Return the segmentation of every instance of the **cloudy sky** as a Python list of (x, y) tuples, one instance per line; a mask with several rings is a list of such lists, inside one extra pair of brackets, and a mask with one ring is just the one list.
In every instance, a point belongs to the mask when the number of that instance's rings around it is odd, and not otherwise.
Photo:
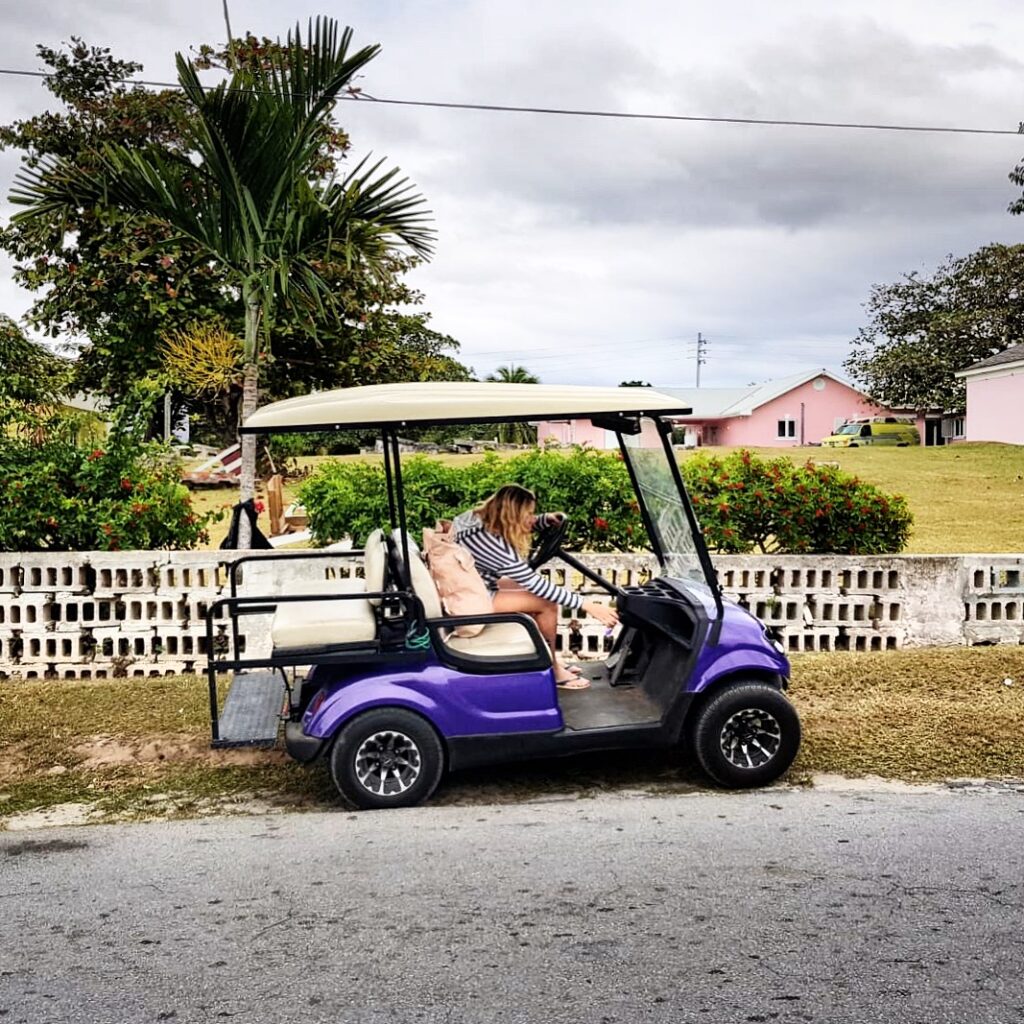
[[(611, 384), (633, 377), (676, 387), (693, 385), (696, 333), (709, 339), (704, 386), (735, 386), (823, 366), (837, 371), (860, 324), (870, 286), (993, 242), (1018, 243), (1024, 221), (1005, 212), (1015, 193), (1006, 175), (1024, 153), (1024, 137), (617, 120), (386, 106), (360, 102), (341, 108), (357, 156), (372, 152), (401, 167), (429, 199), (439, 236), (435, 260), (413, 276), (439, 329), (461, 340), (463, 359), (482, 374), (510, 361), (526, 364), (547, 382)], [(295, 19), (326, 12), (354, 26), (357, 43), (381, 42), (383, 49), (360, 83), (367, 93), (384, 98), (693, 115), (1011, 129), (1024, 118), (1024, 9), (1017, 0), (920, 0), (671, 2), (667, 0), (350, 0), (342, 7), (264, 0), (229, 0), (234, 31), (283, 35)], [(145, 64), (144, 78), (170, 80), (174, 51), (225, 38), (220, 0), (52, 0), (44, 5), (1, 0), (0, 67), (37, 70), (36, 43), (55, 45), (75, 34)], [(45, 110), (49, 96), (37, 80), (10, 77), (0, 90), (0, 122)], [(18, 317), (31, 300), (10, 281), (10, 264), (0, 262), (0, 310)], [(6, 197), (18, 159), (0, 153), (0, 192)]]

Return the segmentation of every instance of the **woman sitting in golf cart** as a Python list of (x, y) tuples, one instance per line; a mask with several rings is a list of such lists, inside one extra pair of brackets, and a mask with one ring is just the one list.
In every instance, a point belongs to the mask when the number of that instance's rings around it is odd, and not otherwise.
[(495, 613), (525, 613), (531, 615), (551, 648), (557, 685), (566, 689), (582, 689), (591, 685), (558, 657), (555, 646), (559, 606), (582, 611), (592, 616), (608, 628), (618, 624), (618, 613), (610, 606), (586, 599), (541, 577), (525, 560), (534, 529), (559, 524), (565, 519), (564, 513), (536, 514), (536, 501), (533, 492), (511, 483), (502, 487), (478, 508), (460, 514), (453, 522), (452, 530), (455, 540), (472, 553), (479, 574), (492, 594)]

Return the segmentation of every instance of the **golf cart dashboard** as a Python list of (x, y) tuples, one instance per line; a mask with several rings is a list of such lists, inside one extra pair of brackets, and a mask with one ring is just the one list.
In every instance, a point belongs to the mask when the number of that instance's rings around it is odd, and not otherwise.
[(656, 578), (643, 585), (621, 588), (617, 603), (617, 607), (624, 626), (644, 631), (654, 628), (688, 651), (692, 647), (701, 624), (706, 617), (703, 607), (690, 596), (683, 585), (668, 578)]

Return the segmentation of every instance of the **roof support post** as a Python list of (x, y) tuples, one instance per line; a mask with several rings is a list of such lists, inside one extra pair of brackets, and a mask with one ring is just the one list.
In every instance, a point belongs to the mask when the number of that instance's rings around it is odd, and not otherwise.
[(390, 526), (392, 530), (397, 526), (396, 515), (396, 509), (391, 461), (391, 433), (387, 428), (383, 428), (381, 432), (384, 461), (384, 467)]
[(396, 431), (391, 433), (391, 437), (393, 448), (393, 467), (395, 487), (395, 502), (398, 514), (398, 524), (401, 536), (401, 544), (403, 564), (411, 582), (409, 545), (401, 468), (398, 435)]

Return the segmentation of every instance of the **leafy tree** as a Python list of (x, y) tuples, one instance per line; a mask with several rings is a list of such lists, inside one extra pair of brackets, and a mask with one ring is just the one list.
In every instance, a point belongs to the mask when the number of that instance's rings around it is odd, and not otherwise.
[(913, 272), (894, 284), (874, 286), (866, 306), (869, 323), (858, 332), (844, 368), (881, 404), (898, 408), (929, 409), (961, 409), (965, 400), (963, 383), (952, 376), (955, 372), (1021, 341), (1024, 331), (1024, 246), (993, 244), (962, 258), (949, 257), (930, 278)]
[[(1008, 176), (1011, 182), (1019, 187), (1024, 187), (1024, 159), (1015, 166)], [(1011, 203), (1008, 209), (1012, 214), (1017, 215), (1024, 213), (1024, 194)]]
[[(210, 262), (241, 298), (244, 318), (242, 418), (255, 411), (261, 360), (269, 353), (273, 316), (280, 305), (306, 317), (323, 319), (339, 313), (333, 281), (339, 266), (357, 266), (369, 279), (388, 280), (392, 255), (402, 244), (421, 257), (429, 255), (433, 236), (418, 196), (409, 182), (364, 161), (344, 177), (322, 180), (322, 145), (331, 128), (331, 110), (336, 99), (380, 48), (372, 45), (350, 55), (351, 29), (340, 32), (333, 19), (311, 21), (305, 44), (298, 28), (280, 45), (263, 54), (259, 63), (232, 62), (231, 78), (208, 90), (200, 83), (195, 62), (177, 54), (178, 80), (192, 110), (182, 130), (185, 145), (180, 153), (155, 145), (136, 147), (108, 143), (96, 150), (97, 171), (87, 175), (74, 160), (46, 159), (20, 172), (10, 199), (29, 208), (15, 217), (17, 223), (49, 222), (57, 215), (66, 231), (81, 211), (109, 198), (124, 212), (170, 225), (172, 238), (188, 241), (198, 252), (196, 263)], [(255, 438), (246, 435), (242, 448), (241, 501), (253, 496), (255, 477)]]
[(26, 338), (19, 326), (9, 317), (0, 314), (0, 404), (7, 409), (16, 404), (20, 405), (52, 403), (64, 392), (71, 378), (71, 369), (68, 361), (56, 356), (41, 345)]
[[(126, 214), (107, 202), (79, 207), (71, 219), (64, 209), (52, 208), (32, 218), (13, 220), (0, 234), (0, 247), (15, 260), (14, 280), (37, 295), (28, 315), (29, 324), (51, 337), (58, 337), (83, 356), (76, 365), (77, 387), (115, 397), (123, 395), (133, 383), (160, 366), (156, 339), (161, 332), (216, 315), (240, 315), (240, 303), (224, 288), (222, 278), (210, 264), (197, 261), (198, 249), (186, 239), (174, 239), (172, 229), (158, 218)], [(189, 114), (189, 102), (181, 90), (148, 91), (127, 81), (142, 65), (113, 57), (108, 49), (88, 46), (75, 37), (66, 51), (40, 46), (37, 54), (50, 72), (45, 85), (64, 108), (0, 127), (0, 148), (21, 150), (25, 169), (37, 169), (56, 160), (79, 167), (84, 177), (100, 173), (99, 145), (159, 146), (175, 153), (183, 153), (183, 135)]]

